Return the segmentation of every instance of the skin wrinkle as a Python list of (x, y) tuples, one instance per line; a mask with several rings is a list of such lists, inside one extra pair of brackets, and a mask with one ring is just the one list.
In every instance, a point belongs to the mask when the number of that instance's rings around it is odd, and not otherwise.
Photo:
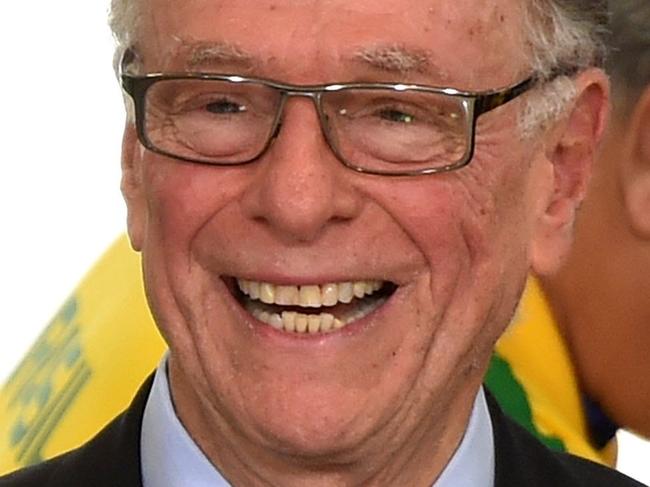
[[(413, 455), (418, 453), (414, 446), (417, 445), (417, 441), (408, 441), (403, 444), (411, 454), (404, 455), (404, 459), (401, 464), (396, 464), (392, 465), (393, 477), (391, 477), (391, 471), (383, 472), (379, 472), (376, 476), (372, 478), (372, 485), (396, 485), (393, 481), (399, 474), (405, 470), (402, 466), (406, 464), (409, 458)], [(397, 432), (403, 419), (412, 416), (413, 410), (419, 405), (415, 404), (411, 404), (405, 409), (400, 410), (400, 415), (392, 418), (391, 424)], [(449, 411), (437, 414), (436, 413), (439, 408), (437, 403), (431, 404), (426, 408), (430, 413), (430, 421), (434, 421), (434, 417), (446, 416)], [(409, 440), (420, 439), (426, 434), (425, 428), (420, 428), (412, 431), (408, 438)], [(408, 485), (408, 481), (402, 478), (402, 483)], [(437, 442), (439, 443), (442, 441), (442, 437)], [(392, 438), (393, 434), (388, 437)], [(371, 480), (367, 479), (368, 483)], [(429, 479), (432, 481), (435, 479)]]
[[(202, 355), (199, 351), (196, 345), (209, 342), (209, 326), (204, 324), (203, 326), (199, 326), (189, 327), (190, 334), (195, 338), (192, 342), (193, 355), (201, 359)], [(206, 323), (201, 317), (194, 314), (192, 304), (180, 302), (177, 298), (180, 294), (172, 296), (179, 309), (184, 311), (185, 321), (188, 323)], [(204, 404), (208, 404), (211, 411), (215, 412), (215, 417), (221, 417), (220, 411), (228, 411), (222, 404), (212, 402), (209, 398), (205, 397), (201, 398), (201, 389), (197, 389), (193, 390)], [(188, 383), (193, 384), (204, 382), (203, 378), (212, 376), (208, 362), (201, 361), (203, 373), (192, 378)], [(229, 428), (223, 428), (223, 425), (230, 427), (237, 424), (234, 417), (222, 418), (220, 431), (226, 435)], [(245, 464), (246, 456), (238, 454), (238, 449), (231, 449), (239, 458)], [(204, 224), (199, 227), (197, 233), (208, 224), (212, 215), (210, 215), (210, 218), (206, 218)], [(213, 395), (212, 400), (219, 400), (219, 395)], [(207, 170), (220, 170), (220, 168), (204, 168)], [(205, 441), (197, 441), (198, 445), (205, 444)], [(196, 308), (199, 309), (205, 309), (204, 305)], [(236, 364), (231, 361), (235, 369), (237, 368)], [(174, 340), (168, 340), (168, 343), (174, 343)], [(231, 168), (237, 170), (240, 168)], [(207, 302), (210, 305), (209, 299)]]
[[(419, 452), (415, 449), (415, 445), (425, 437), (426, 433), (425, 427), (423, 428), (414, 430), (408, 438), (407, 449), (410, 450), (411, 455), (405, 455), (401, 463), (397, 463), (392, 466), (393, 476), (391, 477), (388, 471), (384, 476), (372, 478), (375, 482), (374, 485), (399, 485), (394, 482), (399, 478), (399, 473), (408, 470), (407, 467), (408, 458), (417, 454)], [(450, 413), (447, 411), (438, 415), (434, 414), (436, 410), (434, 407), (429, 408), (433, 416), (446, 416)], [(409, 417), (412, 412), (412, 408), (409, 408), (404, 414)], [(407, 480), (401, 479), (403, 485), (408, 485)], [(442, 442), (442, 438), (437, 441), (437, 446)], [(435, 481), (435, 479), (431, 478), (431, 482)]]
[[(510, 201), (514, 195), (519, 193), (520, 188), (508, 186), (507, 185), (500, 198), (500, 194), (494, 195), (489, 199), (482, 199), (476, 191), (472, 191), (472, 185), (475, 187), (486, 182), (485, 174), (480, 176), (474, 171), (464, 171), (460, 177), (471, 182), (469, 183), (465, 182), (462, 186), (465, 191), (467, 199), (475, 203), (469, 206), (474, 215), (474, 219), (465, 222), (461, 227), (461, 231), (464, 236), (463, 241), (467, 243), (467, 254), (472, 261), (476, 261), (477, 256), (484, 255), (485, 250), (484, 245), (477, 249), (476, 244), (472, 244), (472, 235), (476, 233), (468, 225), (476, 226), (497, 227), (500, 219), (503, 215), (498, 212), (497, 208), (504, 206), (503, 200), (508, 201), (507, 206), (515, 206), (520, 200)], [(495, 168), (491, 171), (487, 171), (488, 176), (487, 181), (490, 181), (490, 185), (495, 185), (494, 180), (497, 174)], [(492, 155), (494, 160), (498, 161), (498, 155)], [(498, 255), (500, 251), (496, 250), (493, 256)], [(522, 160), (526, 156), (522, 156)]]
[[(213, 395), (209, 397), (202, 393), (202, 389), (193, 387), (192, 386), (191, 390), (195, 397), (213, 413), (212, 417), (205, 416), (206, 422), (210, 423), (212, 427), (216, 429), (219, 438), (227, 438), (231, 429), (237, 429), (237, 423), (234, 417), (223, 417), (223, 411), (227, 411), (223, 404), (220, 404), (218, 395)], [(197, 377), (193, 377), (191, 384), (196, 384), (204, 382), (203, 378), (210, 377), (211, 371), (208, 364), (201, 360), (202, 368), (202, 374)], [(236, 445), (231, 445), (230, 451), (236, 456), (243, 465), (247, 464), (247, 456), (239, 451)], [(199, 446), (206, 443), (210, 436), (210, 432), (206, 431), (199, 431), (199, 436), (193, 436)], [(217, 456), (212, 458), (213, 462), (221, 459), (218, 451), (211, 450), (204, 452), (209, 459), (211, 454)], [(252, 469), (251, 471), (254, 476), (259, 474), (258, 470)], [(183, 384), (181, 379), (176, 383)], [(198, 336), (198, 340), (206, 337)], [(203, 410), (199, 409), (199, 413), (203, 414)], [(221, 419), (221, 421), (214, 422), (215, 419)], [(265, 480), (258, 476), (258, 480)], [(170, 365), (170, 372), (173, 370)], [(200, 358), (200, 354), (195, 355)], [(172, 380), (174, 375), (172, 372)], [(195, 343), (202, 343), (199, 341)]]
[[(475, 358), (469, 361), (465, 361), (466, 356), (475, 357), (474, 347), (470, 347), (455, 365), (454, 369), (459, 370), (459, 366), (466, 365), (464, 372), (462, 367), (460, 367), (460, 374), (466, 375), (473, 367)], [(420, 437), (424, 436), (424, 428), (413, 432), (412, 439), (418, 437), (417, 433), (420, 432)], [(433, 413), (429, 417), (430, 421), (434, 421), (434, 418), (438, 416), (434, 414), (435, 408), (431, 406), (427, 409)], [(448, 404), (446, 407), (446, 413), (442, 413), (441, 416), (448, 416), (450, 407)], [(455, 388), (451, 391), (448, 392), (452, 393), (457, 392), (461, 384), (457, 384)], [(433, 352), (433, 350), (430, 348), (427, 354), (427, 359)], [(406, 443), (410, 445), (418, 443), (411, 440), (411, 442)], [(456, 443), (454, 450), (459, 446)], [(486, 331), (484, 328), (478, 331)], [(411, 409), (416, 408), (414, 404)], [(438, 443), (442, 442), (442, 437)], [(407, 412), (410, 412), (410, 408)], [(433, 482), (435, 479), (431, 479)], [(390, 483), (385, 485), (391, 485)], [(436, 331), (437, 334), (438, 329)]]
[[(250, 472), (257, 481), (254, 485), (264, 485), (274, 487), (272, 481), (269, 480), (263, 477), (261, 472), (256, 469), (249, 469)], [(218, 417), (219, 415), (218, 405), (216, 404), (207, 397), (200, 395), (200, 391), (196, 391), (200, 399), (204, 405)], [(247, 465), (249, 458), (245, 453), (241, 452), (239, 448), (235, 447), (230, 450), (237, 458), (242, 465)], [(230, 426), (237, 424), (234, 422), (226, 422), (224, 423)], [(220, 431), (224, 434), (228, 433), (228, 429), (223, 429)], [(212, 452), (204, 452), (208, 458), (210, 458), (208, 454)], [(206, 421), (211, 421), (212, 418), (206, 417)], [(208, 438), (209, 432), (203, 432)], [(232, 480), (226, 477), (226, 480), (232, 483)], [(216, 459), (221, 460), (217, 455)]]
[[(428, 362), (432, 356), (432, 345), (435, 341), (440, 330), (436, 325), (427, 345), (422, 347), (423, 356), (421, 362), (424, 364)], [(417, 404), (407, 404), (406, 409), (400, 409), (401, 415), (389, 419), (393, 420), (392, 423), (397, 431), (401, 422), (401, 417), (408, 417), (413, 415), (413, 410), (417, 415)], [(410, 439), (416, 438), (421, 440), (427, 432), (425, 428), (412, 430)], [(421, 381), (422, 377), (415, 377), (410, 388), (406, 391), (405, 396), (410, 396)], [(434, 414), (436, 404), (431, 404), (427, 409), (432, 413), (430, 418), (448, 415), (446, 412), (439, 415)], [(413, 449), (420, 442), (416, 441), (408, 441), (405, 445), (413, 445)], [(395, 465), (393, 470), (399, 471), (403, 470), (399, 465)], [(438, 322), (442, 321), (445, 317), (440, 317), (440, 319), (434, 319)], [(403, 465), (407, 462), (407, 456), (404, 456)], [(434, 398), (430, 398), (430, 402), (434, 402)]]
[[(260, 470), (253, 468), (249, 468), (249, 472), (256, 480), (255, 485), (274, 487), (272, 480), (265, 478)], [(242, 465), (246, 465), (250, 464), (248, 455), (235, 446), (231, 451), (236, 457)], [(217, 417), (221, 416), (218, 407), (218, 403), (211, 401), (209, 397), (201, 397), (202, 403), (207, 405), (209, 410), (211, 410)], [(236, 422), (223, 417), (227, 426), (236, 429)], [(228, 431), (227, 428), (223, 428), (221, 432), (227, 435)], [(203, 432), (206, 436), (205, 440), (209, 440), (209, 432)], [(206, 417), (206, 421), (210, 421), (211, 418)], [(200, 395), (200, 390), (196, 392)], [(231, 479), (226, 478), (229, 482)]]
[[(508, 137), (506, 124), (502, 123), (492, 127), (488, 134), (486, 130), (479, 130), (477, 134), (474, 161), (467, 167), (468, 171), (461, 171), (456, 174), (466, 195), (475, 204), (467, 206), (474, 212), (475, 218), (479, 219), (487, 215), (493, 214), (497, 206), (495, 201), (490, 202), (482, 200), (481, 195), (472, 189), (486, 184), (497, 185), (495, 180), (499, 173), (502, 155), (493, 150), (503, 146), (504, 142)], [(510, 131), (514, 122), (510, 121)], [(490, 195), (496, 197), (500, 195)], [(484, 164), (488, 166), (483, 168)]]

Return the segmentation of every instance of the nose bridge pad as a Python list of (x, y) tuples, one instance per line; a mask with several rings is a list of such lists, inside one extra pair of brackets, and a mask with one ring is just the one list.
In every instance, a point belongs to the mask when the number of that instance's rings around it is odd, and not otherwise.
[(323, 138), (329, 147), (330, 145), (330, 141), (327, 132), (327, 123), (329, 118), (323, 109), (322, 102), (322, 93), (321, 92), (317, 93), (313, 93), (311, 97), (317, 115), (319, 126), (320, 131)]
[(320, 93), (313, 97), (314, 107), (316, 111), (318, 118), (320, 130), (324, 140), (332, 150), (330, 138), (328, 134), (329, 117), (323, 108), (322, 101), (322, 94)]
[(316, 113), (320, 131), (323, 137), (329, 145), (329, 141), (326, 133), (326, 129), (324, 125), (325, 119), (328, 118), (326, 114), (322, 113), (320, 102), (320, 93), (316, 92), (288, 91), (284, 93), (284, 97), (281, 103), (280, 114), (276, 123), (275, 127), (271, 136), (271, 140), (276, 140), (280, 133), (283, 123), (286, 104), (289, 98), (294, 97), (309, 98), (311, 99)]

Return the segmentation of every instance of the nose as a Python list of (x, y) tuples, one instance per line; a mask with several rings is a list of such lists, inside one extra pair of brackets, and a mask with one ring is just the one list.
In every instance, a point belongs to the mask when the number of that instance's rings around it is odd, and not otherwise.
[(310, 98), (292, 97), (285, 104), (281, 128), (273, 144), (257, 164), (255, 177), (242, 196), (243, 211), (247, 216), (265, 225), (284, 242), (309, 242), (316, 239), (329, 228), (355, 218), (361, 207), (361, 197), (355, 190), (353, 182), (355, 175), (338, 161), (326, 142), (320, 128), (317, 112)]

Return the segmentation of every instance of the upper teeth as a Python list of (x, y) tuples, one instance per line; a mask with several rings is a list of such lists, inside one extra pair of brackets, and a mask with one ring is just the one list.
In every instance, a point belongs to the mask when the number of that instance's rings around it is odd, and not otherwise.
[(382, 287), (382, 281), (370, 280), (349, 282), (331, 283), (320, 285), (304, 285), (300, 286), (282, 285), (275, 285), (270, 283), (237, 279), (238, 286), (241, 291), (252, 299), (259, 300), (264, 303), (277, 305), (310, 307), (333, 306), (339, 303), (350, 303), (354, 297), (360, 298), (373, 293)]

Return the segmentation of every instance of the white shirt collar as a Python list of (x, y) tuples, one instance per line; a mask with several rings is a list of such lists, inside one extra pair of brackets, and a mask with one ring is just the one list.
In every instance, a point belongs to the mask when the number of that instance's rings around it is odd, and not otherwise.
[[(144, 412), (141, 437), (141, 454), (143, 487), (229, 487), (230, 485), (206, 457), (187, 432), (175, 413), (170, 393), (165, 359), (161, 363), (156, 372), (152, 388)], [(432, 487), (494, 487), (494, 449), (492, 427), (483, 389), (477, 395), (466, 432), (458, 448), (438, 479)]]
[(176, 415), (171, 397), (167, 375), (167, 360), (165, 357), (156, 371), (151, 391), (144, 410), (141, 434), (141, 454), (143, 487), (229, 487), (230, 485), (211, 463), (190, 436)]
[(476, 397), (469, 422), (462, 441), (442, 473), (432, 487), (493, 487), (495, 470), (493, 432), (491, 420), (484, 392), (481, 387)]

